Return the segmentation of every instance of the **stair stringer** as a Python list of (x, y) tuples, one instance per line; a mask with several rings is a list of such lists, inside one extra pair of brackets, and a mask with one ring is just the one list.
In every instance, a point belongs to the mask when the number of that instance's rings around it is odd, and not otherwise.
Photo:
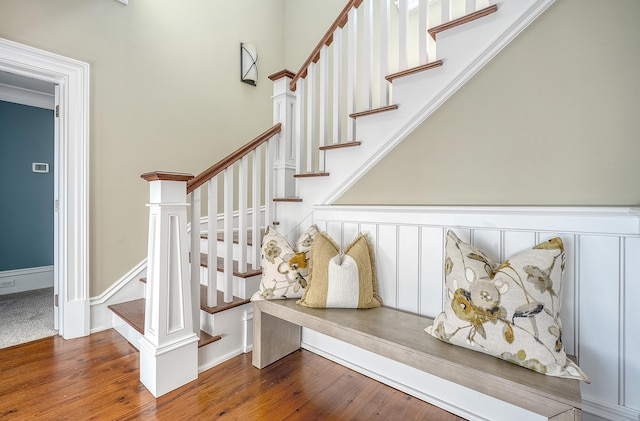
[(329, 205), (333, 203), (420, 125), (449, 98), (550, 6), (556, 0), (505, 0), (497, 3), (498, 9), (496, 13), (437, 34), (438, 58), (444, 61), (443, 67), (395, 79), (393, 83), (393, 103), (399, 106), (398, 110), (358, 118), (356, 122), (357, 140), (362, 142), (361, 146), (326, 152), (326, 169), (330, 177), (296, 178), (298, 195), (303, 198), (303, 202), (288, 202), (278, 203), (276, 217), (283, 233), (289, 233), (289, 237), (293, 237), (309, 223), (313, 205)]

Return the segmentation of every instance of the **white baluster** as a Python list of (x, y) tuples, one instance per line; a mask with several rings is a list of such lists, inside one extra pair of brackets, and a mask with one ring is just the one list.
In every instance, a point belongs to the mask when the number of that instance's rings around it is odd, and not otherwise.
[(216, 176), (207, 182), (207, 205), (208, 211), (207, 238), (208, 261), (217, 263), (214, 269), (209, 263), (207, 273), (207, 307), (214, 307), (218, 305), (217, 298), (217, 276), (218, 238), (217, 240), (218, 224), (217, 218), (218, 210), (218, 177)]
[(261, 217), (261, 205), (260, 200), (262, 188), (261, 187), (261, 152), (264, 148), (260, 146), (252, 152), (253, 165), (252, 178), (252, 249), (252, 264), (254, 269), (260, 266), (261, 261), (260, 256), (261, 245), (260, 244), (260, 233), (262, 225), (260, 215)]
[[(296, 96), (295, 119), (295, 139), (294, 139), (296, 147), (296, 173), (299, 174), (303, 172), (303, 165), (305, 154), (305, 146), (306, 142), (304, 141), (305, 131), (305, 124), (306, 120), (304, 115), (305, 95), (305, 79), (298, 79), (296, 82)], [(297, 188), (297, 182), (296, 185), (296, 195), (298, 195)], [(271, 224), (268, 221), (266, 225)]]
[[(329, 80), (328, 82), (329, 71), (328, 46), (324, 45), (320, 51), (319, 68), (319, 80), (320, 84), (319, 89), (319, 132), (318, 147), (326, 145), (328, 135), (327, 130), (327, 126), (329, 111)], [(325, 167), (324, 164), (324, 153), (320, 153), (318, 166), (319, 171), (323, 171)]]
[(266, 151), (264, 159), (264, 173), (265, 209), (265, 225), (271, 225), (276, 219), (276, 215), (274, 215), (273, 175), (274, 149), (274, 138), (268, 140), (266, 146)]
[(238, 264), (238, 272), (247, 272), (247, 232), (248, 226), (247, 222), (248, 216), (247, 202), (248, 186), (248, 159), (246, 155), (240, 159), (238, 164), (239, 168), (238, 175), (238, 207), (239, 211), (238, 222), (238, 254), (237, 258)]
[(440, 6), (441, 8), (441, 24), (449, 22), (451, 19), (451, 7), (450, 0), (441, 0)]
[(427, 40), (429, 36), (427, 32), (428, 13), (427, 0), (419, 0), (418, 21), (418, 38), (419, 60), (419, 65), (427, 64), (429, 60), (428, 53)]
[[(224, 300), (227, 304), (233, 301), (233, 192), (234, 194), (233, 165), (224, 169), (224, 258), (224, 269), (223, 273), (224, 279)], [(217, 259), (208, 263), (209, 270), (217, 270)]]
[(199, 336), (200, 328), (199, 319), (200, 321), (200, 274), (201, 238), (200, 234), (201, 206), (201, 191), (198, 187), (191, 194), (190, 219), (191, 217), (191, 242), (190, 246), (191, 254), (190, 263), (192, 298), (192, 309), (194, 324), (193, 322), (194, 333)]
[(363, 56), (362, 65), (362, 84), (364, 88), (363, 92), (364, 96), (363, 98), (364, 106), (367, 110), (373, 108), (372, 96), (373, 84), (373, 13), (372, 0), (364, 0), (362, 5), (363, 11), (363, 41), (362, 52)]
[(390, 84), (385, 78), (389, 73), (389, 50), (390, 16), (390, 2), (387, 0), (380, 0), (380, 38), (379, 42), (380, 60), (380, 77), (378, 78), (380, 95), (380, 106), (390, 105)]
[(338, 28), (334, 31), (332, 44), (333, 50), (333, 81), (332, 108), (333, 112), (332, 125), (333, 130), (332, 141), (333, 144), (340, 143), (342, 136), (342, 121), (344, 117), (343, 114), (341, 97), (342, 91), (342, 72), (343, 62), (342, 58), (343, 46), (342, 28)]
[(409, 54), (408, 49), (408, 33), (409, 29), (408, 20), (408, 0), (398, 0), (398, 39), (399, 47), (398, 45), (399, 56), (398, 71), (406, 70), (408, 67), (408, 58)]
[[(355, 113), (356, 109), (357, 88), (356, 84), (357, 78), (357, 49), (358, 45), (357, 38), (357, 10), (353, 7), (348, 14), (348, 43), (347, 84), (347, 115)], [(356, 141), (355, 126), (355, 121), (351, 118), (347, 118), (347, 142)]]
[(310, 63), (307, 70), (307, 75), (306, 79), (307, 83), (307, 108), (306, 112), (307, 122), (307, 133), (305, 145), (306, 153), (306, 172), (313, 172), (315, 167), (314, 158), (314, 140), (316, 128), (315, 109), (316, 83), (315, 72), (316, 63)]

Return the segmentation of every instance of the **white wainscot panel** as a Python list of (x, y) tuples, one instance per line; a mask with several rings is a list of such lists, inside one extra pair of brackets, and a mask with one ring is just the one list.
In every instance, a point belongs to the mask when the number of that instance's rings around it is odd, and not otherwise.
[[(343, 228), (341, 249), (343, 250), (351, 244), (354, 240), (360, 231), (359, 224), (355, 223), (344, 223)], [(334, 239), (340, 244), (340, 237)]]
[(619, 237), (595, 236), (582, 235), (579, 241), (579, 271), (580, 275), (579, 294), (579, 364), (592, 381), (591, 385), (583, 385), (583, 399), (591, 395), (610, 402), (618, 402), (619, 327), (620, 323), (619, 316)]
[(534, 232), (519, 232), (507, 231), (504, 233), (503, 252), (503, 260), (507, 260), (515, 255), (531, 248), (536, 245), (536, 237)]
[(625, 241), (625, 266), (624, 313), (625, 317), (624, 334), (625, 339), (623, 371), (624, 377), (624, 392), (625, 406), (640, 411), (640, 359), (638, 356), (640, 352), (640, 315), (638, 309), (638, 300), (640, 297), (640, 238), (627, 238)]
[(397, 281), (397, 230), (395, 225), (379, 225), (378, 230), (376, 265), (376, 272), (377, 276), (379, 293), (386, 307), (398, 308)]
[(444, 297), (444, 274), (443, 270), (444, 254), (444, 230), (440, 228), (423, 227), (421, 237), (420, 273), (420, 313), (421, 315), (435, 318), (443, 309)]
[(417, 314), (419, 310), (420, 284), (419, 279), (419, 257), (420, 251), (419, 231), (418, 227), (410, 226), (400, 226), (398, 230), (398, 261), (397, 265), (398, 277), (398, 308), (411, 313)]
[(484, 230), (478, 229), (473, 231), (473, 245), (482, 252), (494, 262), (500, 264), (503, 260), (503, 256), (501, 256), (501, 232), (498, 230)]

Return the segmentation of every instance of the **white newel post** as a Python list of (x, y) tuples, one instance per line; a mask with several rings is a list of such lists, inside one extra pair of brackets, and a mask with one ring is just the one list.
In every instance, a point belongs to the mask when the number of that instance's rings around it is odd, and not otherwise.
[(274, 197), (285, 198), (295, 196), (295, 187), (294, 176), (296, 169), (296, 154), (293, 136), (293, 125), (295, 114), (295, 107), (296, 101), (295, 94), (291, 91), (290, 86), (291, 81), (295, 75), (289, 71), (285, 70), (268, 77), (274, 82), (273, 99), (273, 124), (282, 123), (282, 129), (278, 136), (277, 144), (275, 153), (274, 172)]
[(196, 379), (198, 374), (198, 336), (194, 333), (191, 297), (191, 286), (188, 274), (187, 204), (186, 197), (186, 184), (193, 176), (188, 174), (161, 172), (154, 172), (141, 175), (150, 183), (149, 232), (144, 336), (140, 340), (140, 380), (156, 398), (185, 384)]

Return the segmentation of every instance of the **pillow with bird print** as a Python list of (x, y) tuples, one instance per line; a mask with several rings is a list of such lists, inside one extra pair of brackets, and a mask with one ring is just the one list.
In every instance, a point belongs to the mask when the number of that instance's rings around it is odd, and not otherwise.
[(427, 333), (445, 342), (492, 355), (524, 367), (547, 375), (590, 381), (580, 368), (567, 357), (562, 340), (562, 326), (560, 318), (562, 279), (565, 255), (562, 240), (556, 237), (539, 244), (512, 257), (500, 265), (496, 265), (481, 251), (459, 239), (452, 230), (446, 236), (445, 255), (445, 277), (446, 299), (444, 311), (437, 316), (432, 325), (425, 329)]
[(271, 226), (266, 228), (261, 248), (261, 261), (262, 275), (259, 290), (251, 296), (251, 301), (278, 299), (301, 298), (307, 286), (307, 280), (309, 269), (309, 259), (311, 247), (315, 236), (318, 232), (316, 225), (311, 225), (306, 231), (302, 233), (294, 245), (290, 245), (284, 236)]

